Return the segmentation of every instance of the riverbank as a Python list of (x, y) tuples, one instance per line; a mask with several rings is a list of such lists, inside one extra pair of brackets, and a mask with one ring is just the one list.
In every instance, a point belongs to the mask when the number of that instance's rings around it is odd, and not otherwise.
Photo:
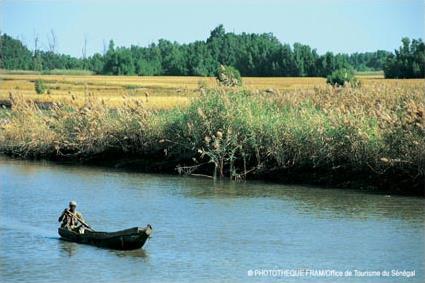
[(353, 188), (364, 187), (402, 194), (424, 195), (425, 161), (425, 128), (423, 82), (419, 81), (414, 83), (370, 83), (357, 88), (336, 89), (324, 86), (311, 89), (290, 90), (283, 92), (263, 91), (250, 91), (238, 89), (203, 89), (201, 95), (192, 99), (188, 106), (166, 110), (154, 110), (144, 107), (142, 100), (125, 96), (120, 106), (111, 108), (95, 97), (87, 96), (84, 106), (71, 100), (54, 105), (46, 112), (17, 94), (12, 97), (12, 110), (1, 110), (0, 151), (8, 155), (23, 158), (49, 159), (59, 161), (100, 164), (143, 171), (164, 172), (178, 172), (182, 174), (200, 174), (212, 177), (239, 180), (252, 178), (286, 182)]

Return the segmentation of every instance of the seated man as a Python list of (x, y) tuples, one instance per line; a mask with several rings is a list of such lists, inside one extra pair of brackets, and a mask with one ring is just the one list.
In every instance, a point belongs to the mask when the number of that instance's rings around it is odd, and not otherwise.
[(62, 222), (61, 227), (62, 228), (66, 228), (70, 230), (77, 231), (80, 233), (84, 233), (84, 229), (85, 227), (90, 229), (90, 227), (86, 224), (85, 223), (84, 219), (81, 213), (77, 211), (76, 210), (77, 203), (74, 201), (70, 201), (69, 206), (69, 208), (64, 210), (57, 221)]

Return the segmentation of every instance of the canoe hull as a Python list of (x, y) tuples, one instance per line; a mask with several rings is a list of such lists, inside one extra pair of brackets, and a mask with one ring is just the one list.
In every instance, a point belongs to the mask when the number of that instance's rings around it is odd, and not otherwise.
[(59, 228), (58, 232), (62, 239), (65, 240), (83, 244), (87, 244), (105, 248), (120, 250), (131, 250), (138, 249), (142, 248), (146, 241), (150, 236), (152, 232), (152, 228), (149, 224), (146, 228), (136, 227), (111, 233), (107, 232), (100, 232), (86, 231), (82, 234), (63, 228)]

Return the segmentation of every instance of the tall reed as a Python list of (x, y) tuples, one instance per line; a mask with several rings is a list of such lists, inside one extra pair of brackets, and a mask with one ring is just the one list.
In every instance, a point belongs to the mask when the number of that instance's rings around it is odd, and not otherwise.
[(186, 107), (163, 111), (150, 110), (143, 106), (144, 101), (124, 96), (121, 106), (113, 108), (106, 106), (101, 99), (89, 96), (83, 105), (71, 101), (54, 105), (52, 109), (46, 111), (16, 95), (12, 97), (12, 110), (1, 116), (0, 131), (0, 151), (12, 155), (28, 158), (45, 158), (86, 160), (100, 155), (107, 159), (110, 152), (123, 158), (146, 157), (159, 161), (167, 161), (189, 173), (197, 171), (220, 178), (242, 179), (252, 176), (270, 176), (292, 172), (327, 172), (324, 176), (332, 178), (341, 173), (358, 172), (370, 176), (387, 176), (395, 179), (399, 177), (415, 187), (421, 187), (425, 174), (425, 103), (423, 89), (416, 84), (382, 84), (378, 82), (355, 88), (336, 89), (325, 85), (311, 89), (289, 90), (283, 93), (253, 92), (241, 89), (212, 89), (205, 91)]

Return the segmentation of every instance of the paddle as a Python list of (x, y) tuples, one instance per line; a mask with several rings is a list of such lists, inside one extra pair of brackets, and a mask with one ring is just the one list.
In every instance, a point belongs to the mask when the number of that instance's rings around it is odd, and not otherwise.
[(66, 213), (70, 216), (76, 218), (82, 225), (91, 230), (94, 231), (92, 227), (87, 224), (82, 220), (74, 214), (68, 210), (66, 210)]

